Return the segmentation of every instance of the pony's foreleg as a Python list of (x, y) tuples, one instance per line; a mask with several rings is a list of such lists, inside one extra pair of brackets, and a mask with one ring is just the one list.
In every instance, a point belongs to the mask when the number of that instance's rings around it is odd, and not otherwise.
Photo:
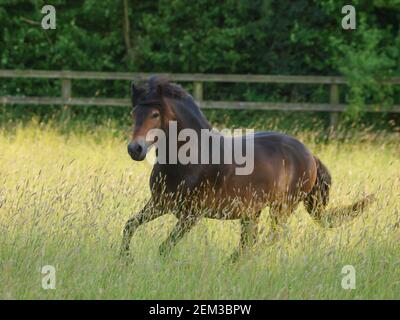
[(159, 217), (165, 213), (161, 210), (157, 209), (150, 200), (139, 212), (127, 221), (125, 227), (123, 231), (123, 235), (120, 254), (122, 256), (129, 256), (129, 250), (131, 239), (134, 233), (139, 226), (143, 224), (151, 221)]
[(175, 246), (178, 241), (189, 231), (191, 230), (198, 220), (198, 218), (193, 216), (183, 216), (185, 217), (180, 217), (178, 221), (169, 235), (165, 241), (160, 245), (159, 249), (160, 255), (164, 256), (169, 253), (173, 246)]
[(256, 244), (258, 235), (258, 224), (260, 212), (255, 215), (257, 216), (250, 218), (243, 218), (240, 220), (241, 228), (241, 235), (240, 239), (239, 248), (232, 254), (230, 258), (232, 261), (236, 261), (238, 259), (242, 252)]

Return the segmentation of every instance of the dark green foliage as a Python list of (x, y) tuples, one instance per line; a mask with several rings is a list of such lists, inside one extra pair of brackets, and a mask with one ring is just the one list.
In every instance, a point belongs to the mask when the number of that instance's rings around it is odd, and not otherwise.
[[(364, 121), (375, 116), (361, 114), (366, 103), (377, 104), (384, 107), (400, 101), (400, 89), (379, 83), (390, 76), (400, 76), (400, 0), (365, 0), (351, 1), (357, 11), (357, 30), (346, 31), (341, 28), (341, 9), (348, 1), (326, 0), (319, 1), (299, 0), (295, 1), (267, 0), (242, 1), (232, 0), (217, 2), (209, 0), (190, 1), (178, 0), (141, 1), (126, 0), (129, 20), (129, 35), (124, 30), (124, 1), (100, 0), (56, 0), (51, 2), (57, 9), (57, 30), (42, 30), (40, 23), (43, 16), (40, 11), (46, 1), (26, 0), (0, 0), (0, 69), (22, 69), (161, 72), (190, 73), (241, 73), (297, 75), (345, 75), (351, 84), (342, 91), (341, 100), (350, 104), (347, 117)], [(205, 84), (205, 98), (210, 99), (264, 101), (327, 102), (329, 98), (327, 86), (236, 84)], [(60, 96), (60, 85), (57, 81), (0, 79), (0, 95)], [(129, 95), (127, 82), (99, 81), (73, 81), (73, 96), (86, 96), (121, 97)], [(44, 118), (65, 112), (94, 119), (115, 118), (121, 117), (125, 111), (108, 108), (72, 108), (62, 111), (57, 107), (42, 106), (28, 109)], [(14, 115), (27, 116), (25, 109), (17, 108)], [(252, 117), (252, 113), (247, 112), (245, 117)]]

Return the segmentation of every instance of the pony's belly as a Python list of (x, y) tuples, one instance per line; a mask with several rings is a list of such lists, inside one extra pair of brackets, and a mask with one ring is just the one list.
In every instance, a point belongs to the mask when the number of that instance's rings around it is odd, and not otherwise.
[(217, 192), (218, 193), (214, 194), (215, 197), (203, 197), (203, 204), (200, 209), (204, 217), (216, 219), (224, 219), (226, 220), (239, 219), (252, 216), (263, 208), (269, 205), (267, 198), (261, 198), (260, 196), (256, 196), (252, 197), (248, 195), (244, 194), (236, 194), (233, 196)]

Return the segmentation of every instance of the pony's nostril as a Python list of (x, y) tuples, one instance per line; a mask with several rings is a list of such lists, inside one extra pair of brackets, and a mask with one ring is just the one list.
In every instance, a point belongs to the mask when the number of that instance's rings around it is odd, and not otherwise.
[(138, 154), (137, 149), (138, 149), (138, 145), (136, 144), (129, 144), (128, 147), (128, 152), (130, 156), (136, 156)]
[(131, 144), (129, 144), (127, 150), (128, 148), (128, 154), (132, 156), (134, 153), (134, 146)]
[(141, 154), (143, 149), (141, 145), (137, 145), (136, 148), (135, 153), (136, 155), (140, 155)]
[(145, 150), (145, 146), (144, 146), (139, 143), (132, 143), (128, 145), (128, 152), (131, 157), (135, 160), (142, 160), (143, 158), (143, 154)]

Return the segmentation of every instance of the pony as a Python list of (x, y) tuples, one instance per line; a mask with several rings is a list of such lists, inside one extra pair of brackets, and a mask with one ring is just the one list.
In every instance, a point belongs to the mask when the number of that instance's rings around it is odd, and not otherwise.
[[(155, 162), (150, 177), (151, 198), (140, 211), (127, 221), (123, 231), (121, 250), (121, 256), (129, 255), (131, 238), (139, 226), (170, 212), (176, 216), (177, 222), (168, 237), (160, 246), (160, 254), (165, 255), (201, 218), (224, 219), (240, 219), (241, 231), (239, 248), (231, 255), (234, 260), (245, 250), (250, 248), (256, 243), (261, 210), (268, 206), (272, 223), (269, 238), (273, 244), (278, 238), (287, 220), (302, 201), (307, 211), (313, 219), (321, 225), (329, 228), (338, 226), (344, 218), (350, 220), (358, 215), (374, 198), (372, 194), (348, 206), (326, 210), (332, 180), (327, 167), (305, 145), (295, 138), (278, 132), (262, 132), (231, 138), (241, 140), (243, 147), (251, 140), (253, 144), (253, 169), (251, 173), (243, 175), (236, 174), (239, 164), (234, 160), (227, 163), (199, 162), (182, 163), (178, 161), (173, 162), (170, 150), (171, 138), (168, 125), (174, 120), (178, 133), (190, 128), (202, 139), (210, 139), (201, 135), (201, 130), (212, 130), (212, 126), (207, 120), (191, 95), (180, 86), (172, 83), (162, 77), (153, 76), (140, 86), (131, 83), (132, 117), (134, 122), (131, 141), (128, 146), (128, 153), (135, 162), (144, 160), (150, 147), (157, 144), (159, 139), (148, 134), (154, 129), (163, 132), (167, 138), (163, 142), (166, 146), (165, 163)], [(206, 152), (210, 155), (217, 150), (221, 154), (232, 153), (224, 139), (222, 134), (213, 132), (213, 138), (220, 139), (217, 149), (209, 145), (206, 150), (199, 144), (193, 147), (197, 157)], [(175, 134), (172, 140), (178, 148), (189, 142), (178, 140)], [(160, 150), (156, 148), (157, 158)]]

